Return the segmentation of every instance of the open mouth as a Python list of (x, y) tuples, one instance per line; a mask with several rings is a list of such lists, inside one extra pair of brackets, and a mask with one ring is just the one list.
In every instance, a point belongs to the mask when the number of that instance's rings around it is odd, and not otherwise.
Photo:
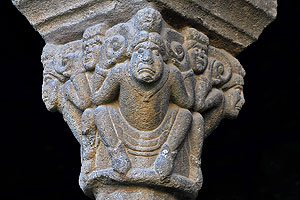
[(235, 109), (239, 111), (243, 108), (240, 106), (235, 106)]
[(87, 54), (85, 60), (85, 62), (89, 62), (93, 60), (93, 55), (91, 54)]
[(155, 73), (151, 68), (152, 67), (150, 67), (146, 64), (140, 63), (138, 66), (138, 71), (137, 69), (138, 73), (143, 73), (144, 72), (148, 73), (152, 75), (156, 74)]
[(202, 58), (198, 58), (197, 60), (196, 58), (196, 65), (204, 65), (204, 60)]

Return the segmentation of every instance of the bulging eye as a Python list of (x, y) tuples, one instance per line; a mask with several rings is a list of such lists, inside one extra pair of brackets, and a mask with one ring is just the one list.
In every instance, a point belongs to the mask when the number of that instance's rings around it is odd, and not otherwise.
[(159, 56), (160, 55), (159, 50), (153, 50), (153, 54), (156, 56)]
[(49, 75), (45, 75), (44, 78), (44, 82), (47, 84), (54, 79), (53, 78), (53, 77)]
[(114, 41), (116, 42), (113, 42), (112, 47), (115, 52), (117, 50), (119, 45), (118, 46), (118, 42)]
[(144, 50), (143, 48), (139, 48), (138, 51), (139, 54), (141, 54), (145, 51)]
[(176, 53), (178, 54), (182, 54), (183, 53), (183, 49), (181, 45), (179, 46), (180, 45), (176, 46)]
[(242, 88), (238, 87), (236, 87), (235, 89), (240, 95), (242, 92)]
[(62, 65), (64, 66), (68, 65), (68, 58), (64, 58), (62, 61)]
[(218, 74), (223, 75), (224, 73), (224, 66), (222, 64), (218, 66), (217, 69)]
[(98, 46), (96, 45), (98, 44), (94, 43), (92, 44), (92, 48), (94, 48)]

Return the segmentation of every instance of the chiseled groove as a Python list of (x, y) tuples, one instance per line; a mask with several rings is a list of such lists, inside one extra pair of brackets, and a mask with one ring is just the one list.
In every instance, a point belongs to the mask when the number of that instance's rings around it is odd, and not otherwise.
[[(254, 36), (252, 36), (252, 34), (246, 31), (241, 28), (236, 24), (232, 23), (229, 21), (223, 18), (216, 15), (209, 9), (205, 7), (200, 5), (193, 0), (188, 0), (192, 3), (195, 3), (199, 9), (200, 9), (210, 14), (216, 18), (219, 19), (227, 24), (231, 25), (239, 31), (246, 34), (250, 37), (254, 39), (258, 39)], [(258, 13), (259, 11), (262, 17), (263, 16), (269, 19), (270, 21), (274, 19), (277, 16), (272, 16), (266, 11), (260, 7), (257, 6), (247, 0), (240, 0), (241, 3), (238, 4), (247, 4), (253, 11), (254, 7)], [(273, 7), (272, 9), (274, 9)]]
[(278, 7), (277, 1), (271, 1), (273, 5), (272, 4), (271, 8), (269, 8), (270, 10), (275, 11), (275, 15), (269, 14), (272, 13), (268, 10), (266, 10), (262, 8), (257, 5), (255, 5), (248, 0), (245, 0), (246, 3), (253, 6), (254, 7), (262, 12), (266, 14), (266, 15), (270, 20), (274, 20), (276, 18), (277, 14), (277, 5)]
[[(237, 29), (235, 30), (243, 34), (244, 34), (249, 37), (249, 38), (253, 40), (253, 39), (256, 40), (257, 38), (250, 33), (237, 26), (229, 21), (221, 17), (216, 15), (210, 10), (204, 7), (202, 7), (198, 4), (197, 4), (192, 0), (190, 0), (191, 3), (196, 4), (195, 6), (199, 9), (200, 9), (207, 13), (214, 18), (218, 20), (223, 22), (226, 26), (226, 28), (233, 29)], [(214, 31), (218, 31), (216, 28)]]
[[(252, 41), (257, 39), (256, 37), (252, 35), (248, 32), (238, 27), (234, 24), (218, 16), (213, 13), (208, 9), (204, 7), (203, 7), (194, 1), (192, 0), (188, 0), (192, 6), (190, 7), (193, 7), (197, 9), (197, 10), (201, 10), (209, 16), (209, 17), (214, 18), (219, 21), (223, 22), (224, 25), (222, 26), (228, 29), (232, 29), (233, 32), (238, 32), (238, 33), (248, 37)], [(173, 3), (171, 4), (166, 2), (162, 3), (168, 7), (168, 8), (176, 10), (172, 7)], [(196, 22), (200, 19), (197, 18), (193, 18), (189, 16), (192, 16), (186, 12), (184, 13), (189, 15), (188, 19), (189, 18)], [(214, 30), (209, 30), (217, 33), (220, 31), (217, 29), (212, 29)], [(179, 14), (184, 17), (180, 12)], [(222, 35), (222, 37), (224, 37), (226, 36)], [(228, 39), (231, 39), (227, 37), (226, 37)], [(232, 37), (231, 40), (233, 39)], [(253, 5), (252, 6), (253, 8)]]
[[(36, 26), (37, 29), (39, 29), (43, 26), (49, 23), (51, 23), (51, 21), (53, 21), (57, 19), (66, 16), (64, 15), (69, 15), (81, 10), (81, 9), (85, 9), (89, 7), (91, 7), (97, 3), (97, 1), (95, 0), (93, 1), (87, 2), (83, 4), (81, 4), (75, 7), (65, 11), (63, 11), (59, 13), (48, 17), (41, 21), (34, 24), (32, 25)], [(104, 1), (100, 2), (103, 3)], [(109, 1), (107, 0), (106, 0), (105, 1)]]
[[(51, 16), (47, 18), (42, 21), (35, 23), (34, 25), (38, 30), (45, 26), (52, 21), (53, 21), (59, 18), (69, 15), (71, 15), (76, 12), (82, 9), (87, 9), (85, 8), (91, 7), (98, 3), (97, 1), (92, 1), (80, 5), (71, 9), (68, 10), (55, 15)], [(240, 33), (240, 34), (244, 34), (251, 40), (256, 40), (257, 38), (249, 33), (226, 20), (216, 15), (206, 8), (198, 4), (191, 0), (189, 0), (191, 4), (209, 15), (211, 17), (223, 22), (227, 29), (234, 29)], [(165, 5), (167, 4), (169, 8), (170, 6), (170, 5), (166, 3), (164, 3)], [(213, 29), (213, 31), (218, 31), (217, 29)], [(195, 17), (193, 20), (197, 20)], [(104, 1), (100, 2), (103, 3)], [(107, 1), (109, 0), (104, 0)]]

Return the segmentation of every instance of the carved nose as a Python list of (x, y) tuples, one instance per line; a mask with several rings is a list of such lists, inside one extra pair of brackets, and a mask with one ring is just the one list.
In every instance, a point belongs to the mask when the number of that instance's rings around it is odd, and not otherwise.
[(148, 64), (153, 64), (153, 59), (152, 54), (150, 50), (145, 50), (143, 54), (142, 60), (144, 60), (142, 61)]
[(241, 98), (240, 102), (243, 106), (245, 104), (245, 100), (243, 92), (241, 94)]

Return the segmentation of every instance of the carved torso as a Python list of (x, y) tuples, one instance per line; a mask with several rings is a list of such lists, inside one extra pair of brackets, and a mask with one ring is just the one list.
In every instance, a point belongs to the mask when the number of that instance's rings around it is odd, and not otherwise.
[(128, 71), (123, 71), (124, 75), (120, 87), (119, 105), (121, 113), (130, 125), (140, 130), (145, 130), (147, 131), (152, 130), (158, 127), (164, 118), (168, 109), (170, 96), (170, 92), (169, 69), (166, 67), (163, 74), (161, 79), (153, 86), (148, 88), (138, 82), (132, 77)]

